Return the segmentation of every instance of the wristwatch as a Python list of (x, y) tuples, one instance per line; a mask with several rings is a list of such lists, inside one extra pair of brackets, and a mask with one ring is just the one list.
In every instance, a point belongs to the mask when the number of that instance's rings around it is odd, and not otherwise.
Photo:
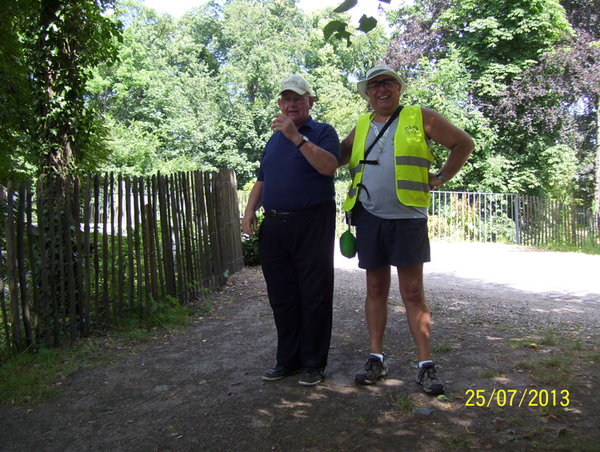
[(446, 183), (446, 180), (443, 175), (441, 171), (436, 174), (436, 177), (442, 181), (442, 183)]
[(309, 142), (309, 141), (308, 137), (307, 137), (303, 135), (302, 138), (302, 139), (301, 143), (297, 145), (297, 147), (298, 149), (302, 147), (305, 143)]

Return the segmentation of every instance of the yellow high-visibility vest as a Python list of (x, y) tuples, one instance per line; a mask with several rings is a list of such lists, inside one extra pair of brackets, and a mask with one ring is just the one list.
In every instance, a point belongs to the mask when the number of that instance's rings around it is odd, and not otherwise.
[[(423, 128), (422, 110), (420, 106), (405, 106), (399, 115), (398, 124), (394, 138), (396, 190), (399, 201), (407, 206), (428, 207), (430, 202), (429, 179), (429, 170), (434, 159), (429, 149)], [(351, 186), (344, 204), (344, 210), (349, 211), (354, 207), (358, 195), (359, 185), (362, 181), (364, 166), (360, 161), (364, 160), (365, 145), (370, 125), (372, 114), (367, 114), (359, 117), (356, 128), (352, 152), (349, 162), (349, 167), (352, 179)]]

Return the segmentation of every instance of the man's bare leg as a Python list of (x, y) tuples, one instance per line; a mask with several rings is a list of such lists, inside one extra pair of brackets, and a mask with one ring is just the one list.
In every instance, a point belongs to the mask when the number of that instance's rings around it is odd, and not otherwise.
[(366, 274), (367, 282), (367, 295), (365, 305), (365, 310), (370, 339), (371, 353), (383, 354), (383, 340), (387, 322), (388, 308), (388, 300), (391, 278), (390, 265), (382, 268), (374, 270), (367, 270)]
[(400, 291), (401, 296), (406, 309), (408, 324), (413, 338), (417, 346), (419, 361), (426, 361), (431, 359), (430, 350), (430, 329), (431, 319), (430, 310), (425, 297), (423, 282), (423, 264), (405, 267), (398, 267), (398, 272)]

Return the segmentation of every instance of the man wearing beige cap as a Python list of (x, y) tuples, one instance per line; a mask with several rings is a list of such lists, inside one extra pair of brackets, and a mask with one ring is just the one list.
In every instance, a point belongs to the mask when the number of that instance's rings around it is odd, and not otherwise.
[(276, 366), (262, 375), (263, 380), (272, 381), (302, 372), (298, 383), (308, 386), (317, 385), (324, 377), (331, 337), (333, 289), (333, 257), (335, 226), (335, 209), (333, 177), (338, 165), (340, 143), (336, 131), (328, 124), (315, 121), (309, 116), (314, 100), (310, 86), (300, 75), (293, 75), (282, 80), (278, 103), (282, 113), (274, 115), (271, 128), (274, 132), (263, 151), (257, 182), (251, 191), (242, 222), (242, 231), (253, 237), (257, 227), (257, 208), (264, 207), (264, 218), (259, 231), (259, 256), (276, 325), (278, 338)]
[[(430, 357), (430, 328), (431, 318), (423, 287), (423, 262), (430, 262), (430, 253), (427, 220), (430, 192), (455, 176), (464, 165), (474, 147), (473, 141), (467, 133), (452, 124), (440, 114), (428, 108), (417, 106), (400, 106), (400, 97), (407, 87), (402, 78), (387, 66), (380, 65), (369, 70), (365, 79), (357, 83), (358, 94), (370, 102), (373, 112), (360, 117), (356, 126), (342, 143), (340, 166), (349, 164), (352, 184), (343, 208), (350, 214), (356, 229), (356, 245), (359, 258), (359, 267), (366, 270), (367, 295), (365, 305), (371, 352), (364, 369), (355, 374), (357, 384), (370, 385), (389, 373), (383, 350), (383, 339), (387, 321), (387, 307), (391, 281), (391, 265), (397, 267), (401, 297), (405, 306), (409, 328), (417, 347), (419, 363), (416, 380), (427, 394), (442, 394), (445, 388)], [(428, 149), (431, 139), (449, 149), (450, 153), (444, 164), (434, 173), (429, 172), (434, 157)]]

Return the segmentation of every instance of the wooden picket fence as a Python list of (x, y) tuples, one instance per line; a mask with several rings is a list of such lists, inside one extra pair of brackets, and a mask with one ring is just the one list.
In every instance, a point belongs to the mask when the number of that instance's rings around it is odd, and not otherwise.
[(0, 189), (0, 303), (2, 310), (2, 335), (10, 349), (19, 352), (41, 345), (51, 347), (81, 337), (88, 337), (93, 330), (105, 330), (126, 316), (147, 314), (158, 306), (184, 304), (223, 286), (229, 276), (244, 267), (235, 173), (229, 169), (215, 173), (195, 172), (145, 178), (116, 176), (112, 174), (68, 179), (46, 178), (38, 180), (35, 188), (30, 180), (14, 188), (11, 182)]

